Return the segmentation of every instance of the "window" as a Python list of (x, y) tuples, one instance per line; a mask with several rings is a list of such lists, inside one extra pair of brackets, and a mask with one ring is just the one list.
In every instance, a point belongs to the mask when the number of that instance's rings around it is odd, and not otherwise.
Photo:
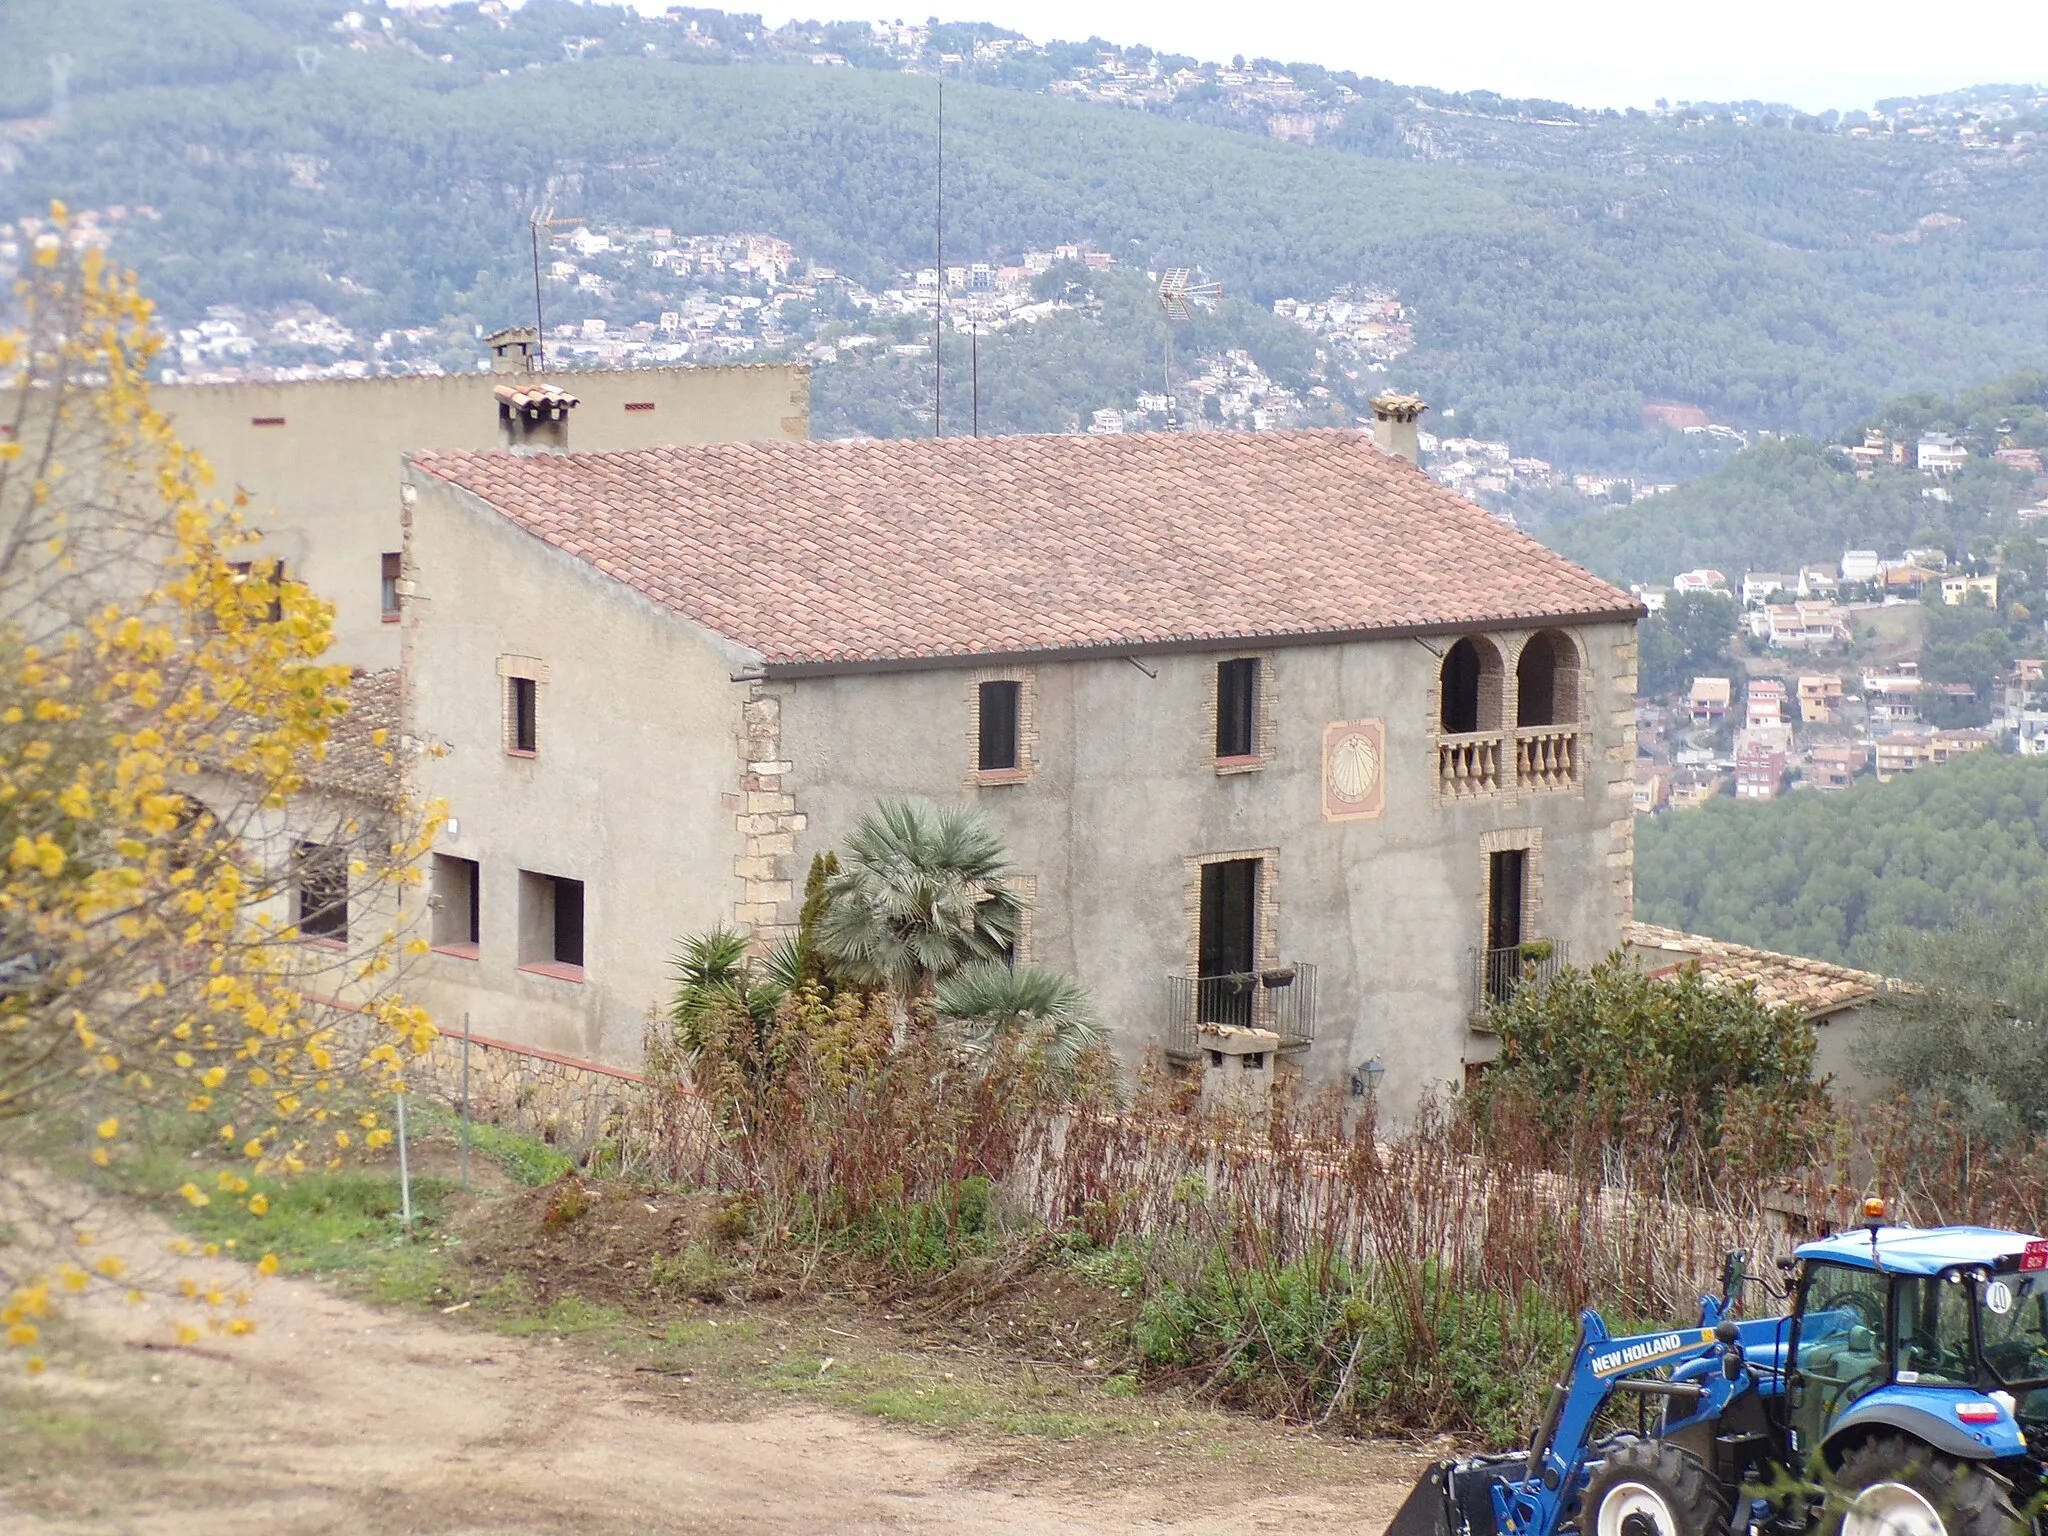
[(1219, 662), (1217, 669), (1217, 710), (1215, 752), (1218, 759), (1250, 758), (1258, 754), (1257, 726), (1258, 688), (1260, 661), (1256, 658), (1239, 658)]
[(515, 677), (507, 678), (507, 752), (517, 755), (533, 756), (537, 754), (537, 681), (532, 677)]
[(1522, 932), (1527, 860), (1527, 849), (1507, 849), (1490, 853), (1489, 859), (1488, 924), (1487, 948), (1497, 951), (1519, 948), (1523, 940)]
[(448, 855), (433, 855), (431, 894), (431, 941), (434, 949), (475, 958), (480, 947), (480, 870), (476, 861)]
[(229, 567), (238, 586), (245, 586), (251, 581), (268, 582), (272, 588), (265, 614), (265, 622), (276, 623), (281, 620), (283, 611), (282, 588), (286, 578), (286, 568), (284, 562), (280, 560), (264, 565), (249, 561), (231, 562)]
[(1251, 975), (1256, 963), (1257, 890), (1262, 860), (1256, 859), (1231, 859), (1202, 864), (1197, 943), (1197, 1021), (1249, 1027), (1252, 1021)]
[(348, 937), (349, 860), (346, 847), (303, 843), (296, 849), (294, 879), (294, 920), (302, 936), (332, 943), (345, 943)]
[(1441, 686), (1440, 724), (1445, 734), (1469, 734), (1479, 730), (1482, 660), (1479, 648), (1467, 637), (1456, 642), (1445, 655), (1440, 674)]
[(1944, 1276), (1903, 1279), (1897, 1282), (1893, 1350), (1899, 1379), (1927, 1384), (1970, 1385), (1976, 1381), (1976, 1362), (1970, 1334), (1970, 1315), (1974, 1298), (1971, 1288), (1953, 1273)]
[(1525, 728), (1575, 724), (1579, 715), (1577, 653), (1572, 641), (1560, 632), (1544, 631), (1532, 636), (1524, 646), (1517, 667), (1517, 724)]
[(1022, 686), (1018, 680), (993, 680), (980, 683), (978, 689), (978, 770), (985, 773), (1018, 770), (1021, 766), (1019, 721)]
[(397, 622), (400, 616), (400, 598), (399, 585), (402, 569), (402, 554), (388, 551), (381, 556), (380, 597), (380, 611), (383, 622)]
[(1833, 1264), (1810, 1265), (1800, 1301), (1794, 1352), (1795, 1381), (1788, 1384), (1793, 1451), (1803, 1455), (1818, 1445), (1826, 1428), (1844, 1407), (1887, 1380), (1886, 1333), (1888, 1277), (1868, 1270)]
[(582, 979), (585, 956), (585, 887), (580, 880), (526, 871), (520, 871), (520, 967), (573, 980)]

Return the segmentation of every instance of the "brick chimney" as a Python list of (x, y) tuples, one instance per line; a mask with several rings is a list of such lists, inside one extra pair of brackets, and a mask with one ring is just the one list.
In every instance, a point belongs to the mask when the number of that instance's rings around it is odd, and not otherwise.
[(1421, 397), (1389, 393), (1374, 397), (1370, 402), (1374, 412), (1374, 442), (1382, 452), (1419, 464), (1418, 421), (1428, 407)]
[(536, 379), (531, 382), (496, 386), (493, 392), (499, 404), (500, 445), (515, 454), (568, 453), (568, 423), (570, 411), (579, 404), (578, 398), (557, 386)]
[(499, 329), (484, 338), (492, 353), (491, 371), (496, 374), (537, 372), (540, 361), (539, 331), (533, 327), (515, 326)]

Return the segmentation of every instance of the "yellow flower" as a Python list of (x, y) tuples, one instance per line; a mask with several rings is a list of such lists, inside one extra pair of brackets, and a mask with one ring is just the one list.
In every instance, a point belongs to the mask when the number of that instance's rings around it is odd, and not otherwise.
[(193, 1182), (187, 1181), (177, 1192), (194, 1207), (202, 1207), (210, 1204), (210, 1197)]
[(24, 1363), (24, 1368), (29, 1376), (39, 1375), (46, 1367), (46, 1362), (42, 1356), (30, 1356)]
[(251, 1197), (248, 1203), (248, 1209), (251, 1213), (259, 1216), (266, 1214), (269, 1208), (269, 1203), (265, 1194), (259, 1192)]
[(256, 1265), (257, 1273), (268, 1277), (277, 1273), (280, 1264), (275, 1253), (265, 1253)]
[(25, 1348), (36, 1343), (40, 1336), (38, 1328), (26, 1323), (16, 1323), (7, 1330), (6, 1339), (11, 1346)]
[(119, 1134), (120, 1122), (117, 1117), (110, 1117), (100, 1122), (96, 1128), (97, 1134), (102, 1140), (111, 1140)]
[(126, 1267), (124, 1261), (116, 1255), (109, 1254), (102, 1257), (94, 1263), (94, 1269), (106, 1279), (117, 1279), (124, 1273)]

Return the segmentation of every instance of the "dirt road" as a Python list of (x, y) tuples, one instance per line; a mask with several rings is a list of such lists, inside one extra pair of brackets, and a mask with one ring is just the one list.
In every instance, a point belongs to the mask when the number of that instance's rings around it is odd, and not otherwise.
[[(524, 1533), (758, 1533), (977, 1532), (1376, 1533), (1405, 1493), (1419, 1459), (1411, 1453), (1246, 1427), (1222, 1447), (1062, 1441), (1030, 1436), (928, 1435), (765, 1396), (736, 1417), (704, 1417), (684, 1385), (551, 1341), (509, 1338), (415, 1312), (374, 1308), (312, 1281), (270, 1280), (260, 1288), (259, 1331), (245, 1339), (206, 1339), (204, 1353), (163, 1351), (176, 1298), (130, 1305), (107, 1293), (76, 1304), (73, 1355), (90, 1367), (86, 1375), (51, 1370), (33, 1388), (50, 1421), (124, 1423), (153, 1449), (126, 1459), (98, 1452), (0, 1492), (0, 1530), (178, 1536), (341, 1532)], [(144, 1222), (122, 1241), (138, 1254), (158, 1248), (168, 1234)], [(244, 1282), (247, 1269), (219, 1261), (187, 1269)]]

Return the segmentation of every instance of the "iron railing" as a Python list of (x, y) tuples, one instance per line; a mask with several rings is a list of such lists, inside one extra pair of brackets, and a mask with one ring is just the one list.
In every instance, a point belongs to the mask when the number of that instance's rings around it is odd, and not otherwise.
[(1304, 1050), (1314, 1041), (1316, 1028), (1316, 966), (1294, 962), (1253, 972), (1211, 976), (1170, 975), (1166, 979), (1166, 1054), (1173, 1060), (1192, 1061), (1199, 1057), (1198, 1025), (1208, 1023), (1271, 1030), (1280, 1036), (1280, 1051)]
[(1507, 1005), (1521, 988), (1547, 986), (1569, 962), (1569, 945), (1562, 940), (1527, 941), (1521, 945), (1475, 952), (1473, 1015), (1482, 1018), (1490, 1007)]

